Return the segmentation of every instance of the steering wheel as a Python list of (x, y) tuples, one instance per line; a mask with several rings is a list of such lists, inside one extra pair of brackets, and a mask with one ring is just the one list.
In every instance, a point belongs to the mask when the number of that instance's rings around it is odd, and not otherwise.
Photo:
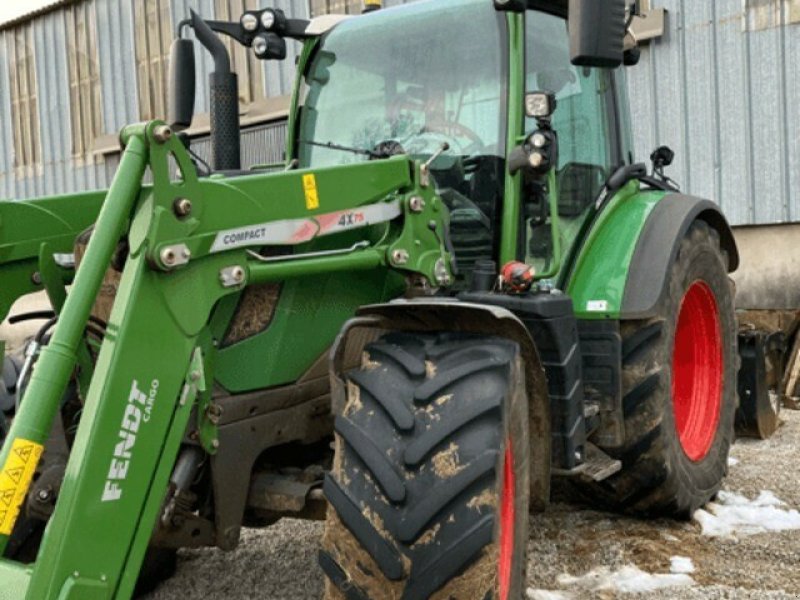
[(436, 133), (454, 140), (461, 138), (465, 138), (471, 143), (465, 146), (460, 143), (458, 145), (462, 150), (462, 154), (466, 156), (470, 156), (474, 154), (479, 154), (483, 152), (485, 145), (482, 139), (475, 131), (464, 125), (453, 121), (429, 121), (426, 125), (424, 131), (427, 133)]

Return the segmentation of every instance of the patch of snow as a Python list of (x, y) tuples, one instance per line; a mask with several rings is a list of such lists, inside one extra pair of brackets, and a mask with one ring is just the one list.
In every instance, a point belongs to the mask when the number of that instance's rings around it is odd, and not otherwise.
[(800, 514), (797, 510), (785, 508), (786, 504), (769, 491), (762, 491), (756, 499), (752, 501), (741, 495), (732, 492), (720, 491), (716, 502), (709, 503), (706, 507), (695, 512), (694, 519), (701, 525), (703, 535), (711, 537), (731, 537), (752, 535), (775, 531), (782, 531), (800, 529)]
[(567, 575), (558, 576), (558, 583), (565, 587), (569, 587), (591, 592), (600, 592), (605, 591), (625, 594), (640, 593), (647, 593), (668, 588), (693, 586), (695, 582), (688, 574), (649, 574), (632, 565), (628, 565), (616, 571), (612, 571), (606, 567), (600, 567), (580, 577), (574, 577)]
[(732, 456), (729, 456), (727, 460), (728, 467), (737, 465), (740, 461), (736, 458)]
[(527, 593), (527, 598), (530, 600), (572, 600), (573, 596), (572, 594), (565, 592), (544, 590), (528, 588)]
[(691, 558), (678, 556), (673, 556), (670, 560), (671, 565), (670, 568), (670, 572), (674, 574), (690, 574), (695, 572), (695, 567)]

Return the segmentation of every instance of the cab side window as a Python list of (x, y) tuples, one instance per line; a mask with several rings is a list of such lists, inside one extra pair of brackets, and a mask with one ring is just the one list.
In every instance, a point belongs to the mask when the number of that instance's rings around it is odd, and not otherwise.
[[(529, 11), (527, 20), (526, 87), (528, 91), (543, 90), (555, 92), (557, 100), (557, 109), (553, 116), (553, 125), (559, 134), (560, 150), (559, 170), (571, 163), (581, 163), (609, 170), (615, 162), (611, 145), (614, 133), (609, 126), (609, 118), (613, 96), (611, 72), (604, 69), (574, 67), (570, 61), (569, 41), (566, 20), (536, 11)], [(528, 131), (535, 129), (535, 120), (529, 119), (525, 126)]]
[[(568, 252), (598, 192), (619, 161), (619, 153), (616, 138), (613, 73), (608, 70), (573, 66), (570, 59), (569, 38), (565, 19), (530, 9), (526, 16), (526, 91), (549, 91), (556, 94), (557, 106), (552, 118), (552, 126), (557, 131), (559, 146), (559, 158), (557, 169), (561, 246)], [(528, 239), (528, 258), (541, 268), (547, 268), (552, 258), (553, 239), (550, 229), (551, 216), (540, 188), (534, 185), (528, 188), (526, 202), (526, 215)], [(527, 119), (525, 130), (530, 132), (538, 128), (535, 119)]]

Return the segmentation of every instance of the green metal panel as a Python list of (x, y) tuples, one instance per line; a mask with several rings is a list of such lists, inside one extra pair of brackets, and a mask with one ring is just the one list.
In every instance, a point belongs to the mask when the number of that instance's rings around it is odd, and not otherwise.
[[(174, 463), (177, 448), (175, 441), (183, 438), (191, 404), (181, 407), (178, 402), (197, 337), (186, 334), (165, 299), (163, 279), (167, 276), (150, 271), (143, 254), (128, 260), (108, 329), (108, 333), (100, 354), (56, 509), (45, 534), (27, 598), (57, 598), (66, 581), (77, 571), (82, 578), (106, 585), (106, 598), (115, 590), (127, 561), (140, 562), (150, 536), (136, 545), (132, 543), (140, 529), (151, 532), (154, 525), (153, 511), (145, 511), (153, 488), (157, 504), (162, 501), (170, 469), (165, 475), (156, 469), (162, 460)], [(216, 297), (192, 298), (197, 310), (204, 306), (208, 314)], [(213, 273), (213, 265), (198, 265), (198, 271)]]
[[(49, 436), (53, 421), (77, 359), (77, 352), (90, 311), (98, 292), (108, 263), (135, 201), (147, 160), (146, 146), (142, 139), (134, 139), (124, 154), (119, 171), (108, 194), (109, 202), (105, 203), (98, 220), (98, 229), (88, 247), (86, 263), (76, 276), (75, 285), (65, 304), (61, 318), (48, 345), (43, 349), (26, 391), (26, 397), (35, 398), (35, 402), (23, 402), (0, 452), (0, 471), (9, 463), (12, 446), (20, 439), (35, 445), (43, 445)], [(8, 538), (0, 533), (0, 551), (4, 549)], [(28, 481), (17, 490), (27, 492)]]
[[(519, 144), (524, 132), (524, 106), (523, 102), (525, 91), (525, 30), (523, 14), (507, 12), (509, 53), (508, 57), (508, 107), (507, 156)], [(505, 172), (504, 199), (502, 217), (502, 230), (500, 244), (500, 265), (518, 259), (520, 214), (521, 208), (521, 188), (522, 176), (520, 172), (512, 176), (506, 168)]]
[(0, 287), (0, 320), (4, 319), (13, 304), (19, 297), (42, 289), (42, 284), (34, 281), (33, 277), (40, 269), (39, 257), (44, 243), (51, 253), (71, 253), (77, 236), (95, 222), (107, 192), (101, 191), (18, 202), (0, 201), (0, 277), (3, 283)]
[(25, 597), (30, 581), (31, 571), (27, 566), (9, 561), (0, 561), (0, 588), (0, 600), (18, 600)]
[(565, 289), (573, 300), (577, 317), (581, 319), (599, 320), (619, 318), (630, 262), (645, 223), (652, 210), (665, 196), (665, 192), (640, 192), (638, 182), (632, 182), (615, 195), (594, 223), (583, 244), (579, 244), (579, 253)]
[(346, 273), (332, 276), (326, 275), (285, 283), (271, 323), (266, 331), (233, 346), (220, 350), (217, 356), (217, 381), (231, 392), (241, 392), (290, 383), (297, 380), (333, 342), (343, 322), (354, 315), (357, 308), (363, 305), (387, 300), (402, 293), (404, 281), (396, 275), (388, 279), (386, 269), (374, 269), (370, 271)]

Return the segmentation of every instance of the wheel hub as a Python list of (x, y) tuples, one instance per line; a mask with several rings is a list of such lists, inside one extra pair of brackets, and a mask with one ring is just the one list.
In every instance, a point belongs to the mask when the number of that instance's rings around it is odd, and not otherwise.
[(513, 452), (511, 439), (508, 439), (504, 461), (503, 484), (500, 507), (500, 531), (498, 577), (499, 600), (509, 600), (513, 560), (515, 529), (515, 500), (516, 496)]
[(676, 429), (684, 452), (692, 461), (699, 462), (707, 456), (714, 442), (720, 418), (723, 375), (722, 340), (718, 305), (712, 290), (706, 282), (698, 281), (691, 285), (683, 298), (676, 327), (672, 366), (672, 395)]

